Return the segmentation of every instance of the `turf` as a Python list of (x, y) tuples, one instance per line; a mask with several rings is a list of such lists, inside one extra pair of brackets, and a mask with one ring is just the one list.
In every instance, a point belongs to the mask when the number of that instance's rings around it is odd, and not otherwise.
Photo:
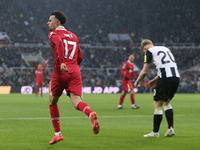
[(64, 149), (73, 150), (129, 150), (133, 149), (138, 150), (186, 150), (190, 149), (193, 150), (200, 149), (200, 145), (199, 141), (200, 137), (199, 133), (200, 129), (200, 101), (200, 94), (176, 94), (176, 95), (171, 104), (174, 110), (174, 124), (176, 135), (173, 137), (163, 137), (168, 127), (164, 116), (160, 129), (160, 138), (144, 138), (143, 135), (152, 131), (153, 122), (153, 105), (152, 94), (135, 94), (136, 104), (142, 107), (137, 110), (132, 110), (128, 94), (123, 105), (126, 109), (118, 110), (117, 107), (119, 100), (120, 94), (83, 94), (83, 101), (89, 104), (92, 110), (97, 112), (101, 127), (100, 133), (96, 135), (93, 134), (90, 121), (86, 115), (79, 111), (73, 108), (72, 104), (67, 96), (62, 95), (58, 103), (58, 106), (60, 110), (60, 116), (61, 130), (65, 140), (50, 146), (49, 141), (52, 139), (54, 132), (49, 114), (48, 95), (44, 95), (44, 97), (38, 97), (36, 98), (34, 94), (30, 95), (12, 94), (7, 95), (0, 95), (0, 133), (1, 137), (0, 148), (2, 150), (64, 150)]

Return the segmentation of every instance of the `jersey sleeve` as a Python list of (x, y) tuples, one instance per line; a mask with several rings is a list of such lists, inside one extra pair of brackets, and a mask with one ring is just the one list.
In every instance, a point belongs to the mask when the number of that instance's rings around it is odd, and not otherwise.
[(81, 63), (83, 59), (80, 46), (79, 45), (78, 43), (78, 55), (77, 62), (79, 66), (80, 64)]
[(49, 36), (49, 40), (54, 44), (55, 44), (59, 58), (60, 63), (63, 63), (64, 61), (64, 55), (65, 49), (61, 38), (59, 37), (61, 36), (59, 36), (55, 33), (54, 32), (50, 32)]
[(152, 61), (152, 53), (148, 50), (147, 50), (144, 57), (144, 63), (151, 63)]
[(120, 72), (123, 77), (127, 76), (126, 75), (124, 72), (126, 69), (126, 63), (124, 63), (122, 67)]

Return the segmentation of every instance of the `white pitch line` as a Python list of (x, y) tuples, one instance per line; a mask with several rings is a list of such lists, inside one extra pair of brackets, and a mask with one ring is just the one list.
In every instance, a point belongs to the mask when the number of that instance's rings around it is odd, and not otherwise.
[[(154, 115), (136, 115), (134, 116), (100, 116), (97, 118), (138, 118), (147, 117), (151, 117)], [(2, 120), (44, 120), (49, 119), (49, 120), (52, 118), (48, 117), (37, 117), (35, 118), (0, 118), (0, 122)], [(179, 117), (188, 116), (200, 116), (200, 114), (182, 114), (178, 115), (174, 115)], [(60, 117), (60, 119), (76, 119), (85, 118), (89, 118), (87, 117)]]

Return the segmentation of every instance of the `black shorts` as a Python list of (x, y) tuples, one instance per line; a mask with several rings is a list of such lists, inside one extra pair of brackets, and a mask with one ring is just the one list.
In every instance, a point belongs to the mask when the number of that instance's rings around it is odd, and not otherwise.
[(161, 100), (168, 101), (166, 100), (171, 99), (175, 96), (174, 95), (176, 92), (179, 85), (179, 78), (177, 77), (171, 77), (169, 78), (158, 78), (154, 91), (154, 101), (158, 101)]

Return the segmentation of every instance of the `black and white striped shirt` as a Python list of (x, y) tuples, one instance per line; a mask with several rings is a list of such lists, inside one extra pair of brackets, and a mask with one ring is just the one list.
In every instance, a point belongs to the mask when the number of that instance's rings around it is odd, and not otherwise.
[(161, 78), (178, 77), (180, 77), (180, 75), (177, 69), (177, 65), (176, 63), (173, 55), (169, 49), (163, 46), (154, 46), (146, 51), (144, 58), (144, 63), (154, 63), (156, 67), (157, 71), (157, 75)]

